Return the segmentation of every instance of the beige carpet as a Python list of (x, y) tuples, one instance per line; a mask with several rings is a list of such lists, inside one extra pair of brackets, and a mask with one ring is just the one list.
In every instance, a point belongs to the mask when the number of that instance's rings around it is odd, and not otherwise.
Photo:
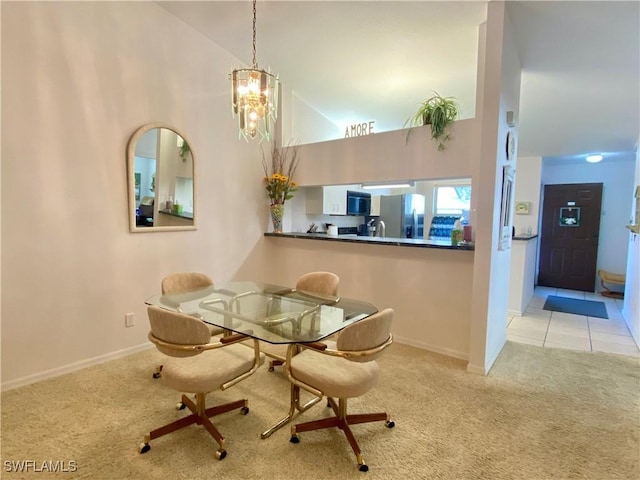
[[(301, 443), (291, 445), (287, 426), (264, 441), (258, 435), (287, 412), (289, 385), (281, 372), (270, 373), (263, 367), (251, 378), (225, 392), (210, 395), (210, 400), (225, 401), (246, 396), (252, 409), (247, 417), (233, 411), (214, 420), (228, 441), (228, 458), (218, 462), (212, 457), (216, 444), (201, 427), (194, 426), (153, 441), (151, 451), (141, 456), (136, 450), (146, 432), (185, 414), (172, 408), (180, 396), (150, 376), (160, 357), (154, 349), (84, 370), (2, 394), (2, 478), (181, 479), (405, 479), (640, 479), (640, 367), (637, 359), (599, 353), (577, 352), (507, 343), (488, 378), (466, 373), (462, 362), (395, 343), (380, 360), (383, 375), (377, 388), (349, 405), (352, 412), (389, 410), (397, 426), (388, 430), (381, 422), (353, 427), (371, 471), (358, 472), (354, 455), (340, 430), (300, 433)], [(76, 473), (7, 473), (6, 461), (76, 461)], [(306, 421), (327, 412), (323, 401), (299, 417)]]

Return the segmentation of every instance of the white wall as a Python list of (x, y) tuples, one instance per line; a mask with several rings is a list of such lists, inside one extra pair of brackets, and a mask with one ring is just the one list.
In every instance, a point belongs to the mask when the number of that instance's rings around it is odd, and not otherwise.
[[(267, 226), (267, 206), (258, 146), (237, 140), (236, 123), (230, 115), (228, 74), (239, 61), (152, 2), (2, 2), (2, 209), (2, 387), (32, 380), (57, 370), (71, 368), (96, 357), (114, 355), (147, 343), (148, 324), (143, 300), (159, 291), (161, 277), (173, 271), (199, 270), (219, 280), (251, 275), (243, 261), (255, 251)], [(126, 147), (129, 137), (141, 124), (163, 121), (185, 132), (192, 144), (199, 184), (199, 230), (184, 232), (130, 234), (127, 214)], [(135, 312), (136, 326), (124, 328), (124, 313)]]
[(538, 234), (538, 219), (540, 206), (542, 163), (542, 157), (517, 158), (517, 166), (515, 184), (515, 202), (521, 201), (529, 203), (529, 214), (514, 214), (513, 224), (518, 234), (531, 228), (532, 233)]
[[(634, 189), (634, 177), (635, 159), (632, 154), (627, 158), (611, 162), (602, 162), (595, 164), (590, 164), (549, 166), (543, 165), (542, 174), (542, 185), (578, 183), (603, 183), (603, 189), (600, 232), (598, 251), (597, 269), (604, 269), (614, 273), (624, 273), (627, 267), (628, 237), (628, 230), (624, 227), (629, 223)], [(599, 280), (596, 285), (599, 290), (600, 285)]]
[[(640, 235), (628, 233), (628, 259), (626, 269), (626, 274), (625, 295), (622, 312), (631, 333), (637, 344), (640, 345)], [(637, 148), (640, 143), (640, 137), (636, 145), (636, 152), (634, 174), (634, 193), (636, 188), (640, 186), (640, 150)], [(635, 203), (633, 203), (631, 212), (635, 212)], [(639, 223), (640, 219), (636, 218), (634, 223)]]
[(293, 92), (291, 95), (291, 109), (289, 114), (287, 123), (292, 125), (291, 129), (282, 134), (286, 145), (290, 138), (300, 144), (304, 144), (323, 141), (337, 138), (341, 138), (339, 127), (330, 121)]
[[(472, 312), (470, 335), (469, 371), (485, 374), (489, 371), (506, 340), (506, 320), (509, 285), (510, 250), (498, 250), (501, 194), (502, 184), (496, 179), (501, 179), (503, 165), (510, 164), (516, 169), (516, 159), (507, 162), (505, 144), (509, 128), (506, 123), (506, 111), (513, 111), (518, 119), (520, 86), (520, 65), (510, 22), (503, 2), (489, 2), (487, 21), (482, 27), (479, 54), (477, 110), (481, 128), (478, 137), (479, 159), (473, 163), (473, 190), (472, 207), (476, 211), (477, 219), (475, 229), (475, 259), (473, 275)], [(517, 134), (517, 128), (512, 131)]]

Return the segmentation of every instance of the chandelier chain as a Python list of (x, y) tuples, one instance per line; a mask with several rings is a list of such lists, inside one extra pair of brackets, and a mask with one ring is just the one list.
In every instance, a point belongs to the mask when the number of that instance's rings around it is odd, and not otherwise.
[(253, 0), (253, 69), (257, 69), (256, 52), (256, 0)]

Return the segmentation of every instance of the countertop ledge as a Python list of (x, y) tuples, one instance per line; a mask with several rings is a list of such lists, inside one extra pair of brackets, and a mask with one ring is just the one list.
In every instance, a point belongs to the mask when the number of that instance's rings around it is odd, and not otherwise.
[(193, 220), (193, 213), (191, 212), (183, 211), (182, 213), (178, 213), (171, 211), (164, 210), (160, 210), (159, 213), (163, 214), (177, 217), (186, 219)]
[(530, 240), (539, 236), (536, 234), (525, 234), (523, 235), (517, 235), (513, 237), (512, 236), (512, 240), (518, 240), (523, 241)]
[(466, 244), (454, 246), (448, 241), (429, 240), (419, 239), (406, 239), (386, 237), (376, 237), (366, 236), (346, 235), (330, 236), (324, 233), (298, 233), (292, 232), (278, 233), (268, 232), (263, 235), (269, 237), (291, 238), (337, 242), (362, 243), (378, 245), (398, 246), (420, 248), (434, 248), (452, 250), (474, 251), (474, 244)]

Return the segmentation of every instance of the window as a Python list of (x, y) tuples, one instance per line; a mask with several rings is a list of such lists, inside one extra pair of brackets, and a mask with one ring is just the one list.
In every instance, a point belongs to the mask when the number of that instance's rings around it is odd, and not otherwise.
[(471, 189), (471, 184), (466, 185), (442, 185), (434, 187), (434, 215), (462, 215), (466, 213), (470, 210)]

